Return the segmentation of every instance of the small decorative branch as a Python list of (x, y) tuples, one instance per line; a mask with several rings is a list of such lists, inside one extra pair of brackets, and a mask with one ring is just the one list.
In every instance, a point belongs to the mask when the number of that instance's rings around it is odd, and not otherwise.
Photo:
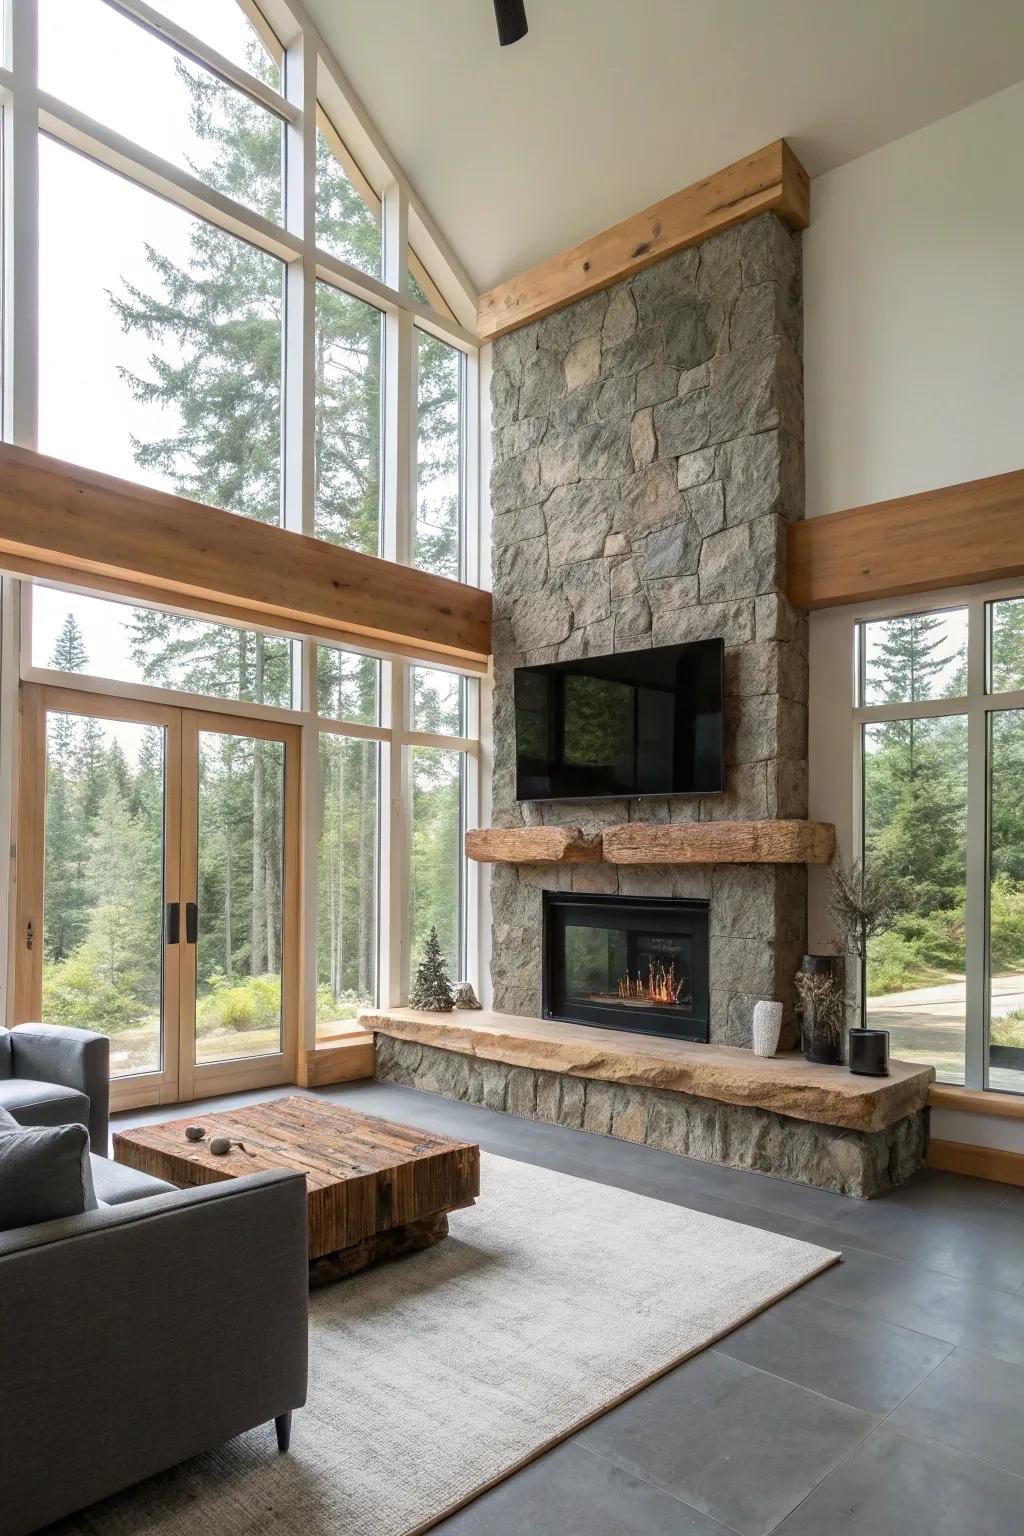
[(878, 866), (868, 866), (857, 860), (844, 861), (837, 856), (832, 865), (829, 910), (839, 932), (841, 952), (854, 955), (862, 962), (866, 957), (869, 939), (888, 928), (906, 906), (903, 884)]

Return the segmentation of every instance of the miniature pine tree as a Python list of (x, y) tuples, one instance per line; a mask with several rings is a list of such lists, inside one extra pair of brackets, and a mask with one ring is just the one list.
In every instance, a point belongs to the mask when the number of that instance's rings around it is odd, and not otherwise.
[(429, 1011), (447, 1012), (453, 1009), (451, 983), (436, 932), (436, 928), (432, 927), (426, 942), (423, 955), (410, 991), (410, 1003), (413, 1008)]

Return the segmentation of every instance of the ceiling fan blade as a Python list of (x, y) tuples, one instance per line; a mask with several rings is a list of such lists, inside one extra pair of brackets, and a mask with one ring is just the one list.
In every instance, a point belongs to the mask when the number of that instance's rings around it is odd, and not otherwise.
[(524, 0), (494, 0), (494, 7), (498, 30), (499, 42), (502, 47), (515, 43), (527, 34), (528, 28)]

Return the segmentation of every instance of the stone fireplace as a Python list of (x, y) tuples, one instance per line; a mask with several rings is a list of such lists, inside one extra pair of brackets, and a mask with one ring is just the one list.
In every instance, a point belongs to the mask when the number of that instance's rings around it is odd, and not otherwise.
[[(494, 765), (492, 822), (497, 826), (573, 824), (589, 832), (620, 823), (797, 818), (806, 816), (807, 621), (785, 597), (785, 523), (803, 515), (800, 242), (774, 214), (764, 214), (499, 340), (494, 345), (493, 408)], [(599, 801), (587, 805), (516, 801), (513, 678), (515, 667), (719, 637), (725, 641), (726, 786), (724, 794)], [(708, 918), (707, 1040), (749, 1046), (753, 1002), (766, 996), (792, 1003), (792, 978), (806, 943), (806, 872), (802, 865), (616, 866), (584, 863), (561, 866), (495, 865), (492, 876), (494, 1008), (537, 1018), (545, 1007), (541, 941), (545, 892), (706, 903)]]
[[(470, 834), (473, 856), (491, 862), (493, 1012), (434, 1015), (407, 1010), (372, 1012), (378, 1077), (552, 1124), (623, 1138), (676, 1153), (869, 1198), (905, 1180), (924, 1160), (930, 1070), (895, 1062), (890, 1079), (858, 1079), (843, 1068), (720, 1048), (751, 1046), (753, 1003), (775, 997), (787, 1005), (782, 1045), (793, 1045), (792, 981), (806, 942), (806, 857), (818, 863), (831, 854), (833, 828), (807, 822), (807, 619), (786, 601), (785, 524), (803, 515), (800, 245), (775, 214), (763, 214), (496, 341), (493, 360), (493, 825)], [(514, 669), (711, 639), (724, 641), (724, 793), (564, 801), (516, 799)]]

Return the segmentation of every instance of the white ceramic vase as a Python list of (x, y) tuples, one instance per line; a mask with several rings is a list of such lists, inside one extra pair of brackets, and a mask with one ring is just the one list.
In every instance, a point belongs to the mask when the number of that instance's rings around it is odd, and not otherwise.
[(754, 1006), (752, 1028), (754, 1053), (763, 1057), (772, 1057), (776, 1052), (780, 1036), (783, 1013), (783, 1005), (780, 1001), (757, 1001)]

